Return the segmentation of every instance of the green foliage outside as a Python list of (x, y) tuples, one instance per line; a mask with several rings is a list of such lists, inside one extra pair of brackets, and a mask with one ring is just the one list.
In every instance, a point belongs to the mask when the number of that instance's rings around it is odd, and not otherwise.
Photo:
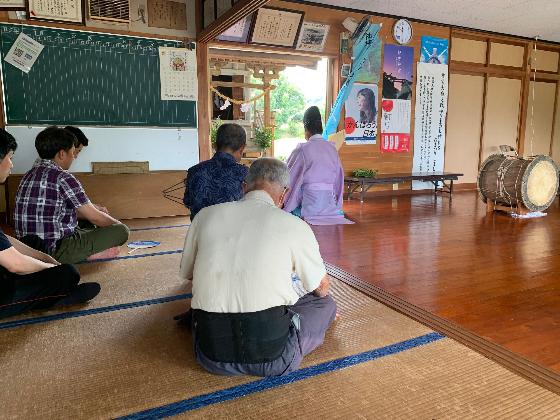
[[(285, 75), (281, 74), (280, 78), (271, 82), (277, 87), (271, 93), (271, 110), (275, 111), (275, 122), (276, 126), (275, 135), (275, 139), (291, 137), (304, 137), (304, 132), (302, 122), (303, 114), (305, 106), (305, 98), (303, 93), (296, 87), (291, 84)], [(264, 109), (264, 99), (261, 98), (257, 103), (257, 109)], [(257, 84), (259, 79), (254, 79)]]
[(219, 118), (217, 119), (212, 120), (210, 127), (210, 133), (211, 143), (213, 147), (215, 147), (217, 135), (218, 128), (222, 125), (223, 122)]
[(264, 151), (272, 146), (273, 138), (272, 128), (264, 127), (266, 128), (258, 128), (255, 132), (255, 137), (254, 142), (260, 149)]

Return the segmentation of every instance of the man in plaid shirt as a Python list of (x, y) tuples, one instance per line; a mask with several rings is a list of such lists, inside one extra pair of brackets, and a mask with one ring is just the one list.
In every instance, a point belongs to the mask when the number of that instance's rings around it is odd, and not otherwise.
[(109, 258), (118, 255), (118, 247), (128, 240), (129, 231), (126, 226), (106, 213), (101, 211), (89, 200), (80, 183), (68, 170), (75, 158), (75, 136), (69, 131), (54, 126), (49, 127), (38, 134), (35, 144), (39, 156), (32, 169), (23, 177), (17, 192), (14, 218), (16, 235), (28, 244), (42, 243), (44, 250), (62, 263), (75, 263), (86, 259)]
[[(60, 263), (50, 256), (27, 246), (21, 242), (3, 233), (0, 228), (0, 318), (16, 315), (34, 309), (44, 309), (56, 306), (84, 303), (94, 298), (100, 292), (100, 285), (96, 283), (80, 283), (80, 274), (72, 265)], [(4, 182), (13, 168), (12, 160), (17, 144), (13, 136), (0, 127), (0, 182)]]

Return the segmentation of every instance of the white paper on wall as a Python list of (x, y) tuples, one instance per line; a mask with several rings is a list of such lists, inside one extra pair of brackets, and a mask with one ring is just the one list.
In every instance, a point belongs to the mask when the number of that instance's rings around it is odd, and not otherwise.
[[(441, 64), (417, 63), (417, 78), (415, 116), (413, 172), (436, 172), (443, 171), (444, 167), (445, 136), (448, 93), (448, 66)], [(414, 190), (433, 188), (431, 183), (413, 181)]]
[(29, 72), (42, 51), (44, 46), (22, 32), (15, 41), (5, 58), (5, 61), (11, 64), (17, 68), (29, 74)]
[(196, 101), (198, 93), (196, 58), (196, 52), (183, 48), (159, 47), (160, 66), (161, 100), (173, 100)]

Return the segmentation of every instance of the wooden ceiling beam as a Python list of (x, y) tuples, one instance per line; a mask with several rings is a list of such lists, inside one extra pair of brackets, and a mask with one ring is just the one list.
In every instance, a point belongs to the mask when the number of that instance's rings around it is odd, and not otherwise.
[(209, 26), (198, 33), (197, 38), (197, 42), (210, 42), (223, 32), (245, 17), (256, 11), (258, 9), (268, 3), (268, 0), (239, 0), (233, 7), (209, 25)]

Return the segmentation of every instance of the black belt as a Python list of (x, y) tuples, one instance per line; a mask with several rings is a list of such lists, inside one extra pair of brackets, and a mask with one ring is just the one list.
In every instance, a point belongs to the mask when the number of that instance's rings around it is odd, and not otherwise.
[(193, 309), (193, 325), (199, 350), (212, 361), (230, 363), (260, 363), (273, 361), (280, 357), (288, 339), (292, 315), (284, 305), (256, 312), (244, 313), (213, 313), (197, 309)]

